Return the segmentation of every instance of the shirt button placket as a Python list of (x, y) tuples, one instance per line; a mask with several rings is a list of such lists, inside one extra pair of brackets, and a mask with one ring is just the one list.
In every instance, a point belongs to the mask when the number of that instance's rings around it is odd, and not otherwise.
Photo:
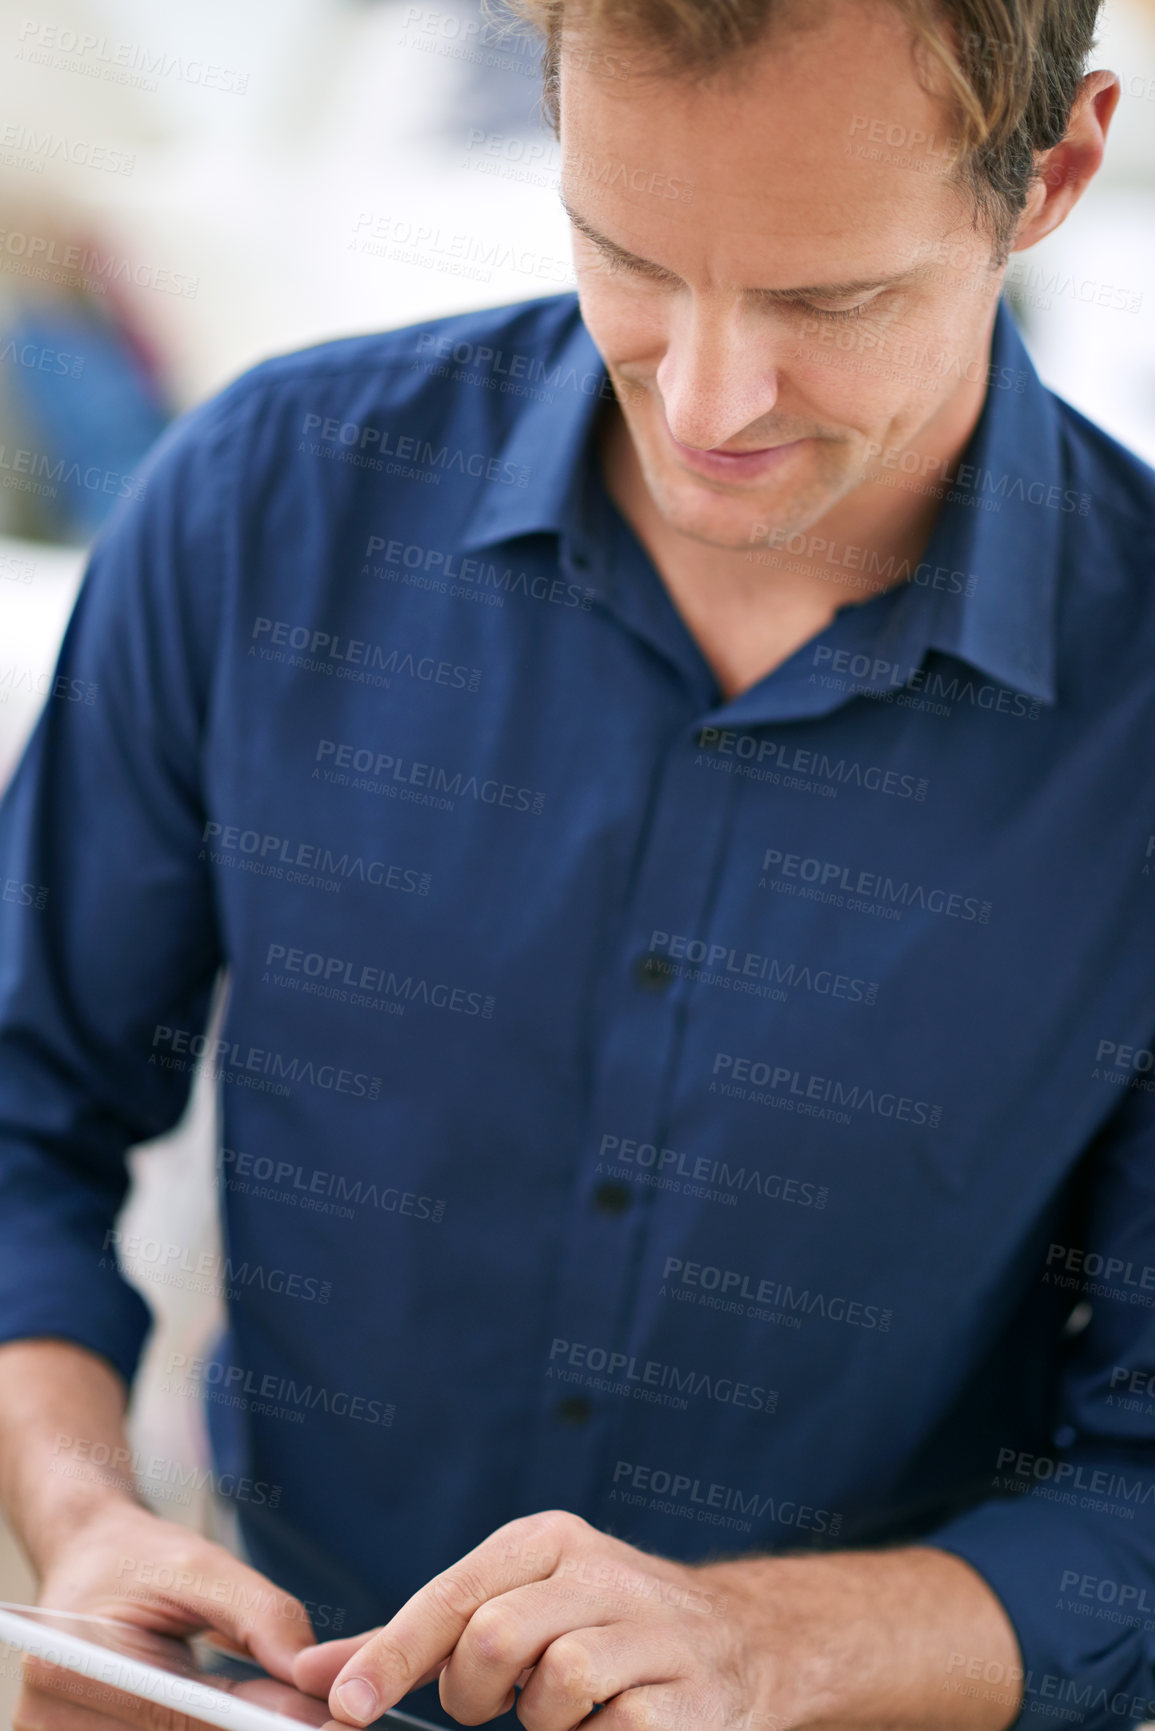
[(533, 1507), (562, 1506), (581, 1511), (599, 1464), (599, 1441), (621, 1424), (630, 1397), (616, 1391), (612, 1354), (629, 1352), (635, 1277), (650, 1220), (653, 1190), (634, 1186), (614, 1171), (613, 1151), (603, 1153), (606, 1138), (656, 1140), (664, 1133), (667, 1093), (681, 1022), (678, 966), (650, 946), (654, 932), (697, 934), (708, 915), (721, 850), (725, 845), (733, 794), (731, 777), (707, 774), (696, 764), (696, 733), (685, 732), (672, 745), (664, 763), (622, 946), (598, 1005), (597, 1064), (592, 1108), (573, 1192), (572, 1222), (564, 1242), (551, 1330), (548, 1369), (527, 1491)]

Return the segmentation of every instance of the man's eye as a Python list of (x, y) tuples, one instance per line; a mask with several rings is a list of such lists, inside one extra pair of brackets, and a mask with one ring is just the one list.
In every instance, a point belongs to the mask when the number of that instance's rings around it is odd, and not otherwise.
[(819, 317), (832, 320), (847, 320), (861, 317), (872, 303), (864, 302), (847, 309), (835, 310), (808, 305), (805, 310)]
[[(604, 267), (609, 274), (623, 272), (635, 277), (661, 285), (677, 281), (673, 277), (657, 268), (624, 259), (612, 252), (599, 248), (598, 253)], [(874, 303), (873, 298), (845, 309), (828, 309), (804, 302), (795, 303), (805, 312), (832, 321), (857, 319), (862, 317)]]
[(665, 283), (674, 280), (661, 270), (623, 259), (612, 253), (599, 250), (599, 256), (604, 267), (610, 272), (624, 272), (633, 276), (660, 283)]

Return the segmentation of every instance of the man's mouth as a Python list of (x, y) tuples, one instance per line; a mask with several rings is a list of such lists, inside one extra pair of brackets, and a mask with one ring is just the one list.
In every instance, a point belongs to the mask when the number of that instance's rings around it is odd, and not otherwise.
[(667, 434), (674, 452), (681, 465), (707, 478), (737, 481), (760, 478), (782, 465), (810, 441), (804, 438), (762, 447), (733, 450), (723, 448), (705, 449), (688, 446), (677, 440), (667, 428)]

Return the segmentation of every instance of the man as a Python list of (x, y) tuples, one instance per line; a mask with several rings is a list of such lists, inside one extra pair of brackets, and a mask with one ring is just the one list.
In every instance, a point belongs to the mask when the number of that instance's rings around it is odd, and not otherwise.
[[(589, 3), (547, 11), (580, 294), (336, 344), (260, 366), (161, 442), (145, 491), (97, 547), (59, 667), (93, 702), (51, 701), (4, 808), (5, 877), (48, 894), (4, 906), (4, 1496), (53, 1604), (223, 1632), (357, 1724), (401, 1698), (471, 1725), (514, 1710), (529, 1731), (564, 1731), (600, 1708), (604, 1726), (1002, 1727), (1043, 1717), (1099, 1728), (1153, 1715), (1155, 1238), (1149, 1083), (1155, 1023), (1147, 770), (1153, 701), (1152, 474), (1041, 387), (998, 295), (1008, 256), (1061, 223), (1098, 168), (1119, 82), (1084, 68), (1096, 4), (778, 7)], [(125, 1147), (174, 1123), (199, 1057), (221, 1075), (229, 1336), (213, 1358), (167, 1365), (171, 1397), (206, 1398), (218, 1469), (234, 1484), (244, 1563), (147, 1512), (128, 1477), (121, 1416), (147, 1317), (112, 1265)], [(20, 1726), (96, 1728), (40, 1674), (23, 1698)], [(209, 990), (224, 963), (229, 993), (220, 1041), (204, 1046)]]

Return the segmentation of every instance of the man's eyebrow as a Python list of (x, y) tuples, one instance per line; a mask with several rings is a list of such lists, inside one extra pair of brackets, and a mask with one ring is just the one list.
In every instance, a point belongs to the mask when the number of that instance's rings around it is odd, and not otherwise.
[[(758, 299), (785, 303), (809, 299), (842, 299), (880, 289), (907, 279), (912, 272), (906, 270), (890, 276), (831, 284), (806, 285), (787, 289), (751, 289), (745, 292)], [(666, 268), (629, 251), (598, 231), (588, 220), (572, 209), (563, 196), (561, 203), (572, 225), (596, 246), (622, 263), (653, 273), (670, 274)]]

